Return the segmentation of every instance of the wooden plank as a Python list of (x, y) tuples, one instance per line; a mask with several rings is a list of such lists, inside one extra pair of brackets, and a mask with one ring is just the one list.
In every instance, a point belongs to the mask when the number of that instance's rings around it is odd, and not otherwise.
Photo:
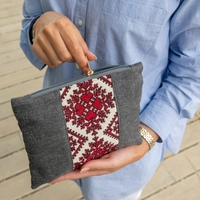
[[(170, 175), (176, 182), (179, 181), (183, 180), (183, 179), (192, 174), (196, 172), (195, 171), (193, 167), (186, 157), (184, 153), (188, 151), (185, 151), (175, 156), (173, 156), (165, 160), (162, 164), (166, 170), (170, 173)], [(177, 167), (177, 166), (181, 166), (182, 167)]]
[(5, 135), (10, 135), (12, 133), (18, 132), (20, 131), (18, 125), (17, 121), (14, 116), (7, 118), (3, 120), (0, 120), (0, 138), (3, 137), (7, 136)]
[[(31, 198), (32, 199), (37, 200), (35, 199), (44, 200), (73, 200), (71, 197), (77, 196), (77, 198), (76, 199), (80, 197), (80, 192), (78, 188), (75, 184), (75, 183), (71, 181), (67, 181), (50, 186), (47, 185), (47, 184), (33, 191), (30, 187), (30, 176), (29, 172), (26, 172), (14, 177), (13, 178), (0, 183), (0, 199), (5, 200), (13, 200), (17, 199), (20, 200), (24, 199), (26, 200)], [(45, 187), (48, 187), (45, 189), (38, 192), (40, 193), (35, 193), (40, 189)], [(28, 195), (32, 193), (34, 193), (33, 194), (29, 196)], [(26, 197), (23, 198), (23, 196), (27, 196), (26, 195), (28, 196)], [(33, 199), (32, 196), (33, 195)]]
[(192, 119), (188, 120), (188, 124), (190, 123), (194, 123), (192, 122), (196, 121), (200, 119), (200, 107), (195, 114), (195, 115)]
[(0, 84), (0, 89), (5, 89), (7, 87), (16, 86), (18, 84), (26, 82), (34, 79), (43, 77), (43, 72), (40, 71), (33, 67), (32, 67), (22, 70), (9, 74), (0, 77), (0, 81), (1, 85)]
[(48, 187), (34, 193), (33, 194), (23, 198), (20, 199), (23, 200), (34, 200), (38, 199), (45, 200), (80, 200), (82, 199), (82, 195), (79, 188), (78, 187), (75, 182), (71, 181), (65, 181)]
[(12, 116), (13, 114), (10, 102), (8, 102), (6, 103), (0, 104), (0, 120), (5, 119)]
[(11, 0), (3, 2), (2, 1), (3, 1), (5, 0), (1, 0), (1, 5), (0, 10), (1, 11), (7, 9), (13, 8), (17, 6), (20, 7), (18, 6), (22, 7), (22, 2), (24, 1), (18, 0), (19, 1), (14, 1), (12, 0), (11, 2)]
[(11, 42), (10, 42), (3, 44), (1, 44), (0, 51), (0, 55), (4, 53), (9, 53), (13, 51), (18, 50), (20, 49), (20, 45), (18, 40), (15, 41)]
[(14, 51), (9, 52), (5, 53), (2, 53), (0, 56), (0, 65), (2, 65), (8, 62), (15, 61), (19, 59), (20, 59), (24, 58), (24, 54), (21, 49), (17, 48), (19, 49), (17, 49)]
[[(159, 192), (148, 198), (146, 199), (145, 197), (145, 200), (199, 200), (200, 198), (200, 182), (198, 174), (194, 174), (194, 175), (188, 177), (182, 181), (175, 183), (177, 184), (172, 185), (169, 187), (159, 191)], [(143, 200), (143, 198), (141, 199)]]
[(199, 120), (196, 121), (187, 125), (184, 136), (182, 141), (180, 150), (183, 150), (193, 146), (194, 145), (198, 143), (200, 143), (200, 124)]
[(3, 18), (10, 15), (11, 16), (18, 15), (16, 14), (21, 14), (22, 10), (22, 5), (20, 4), (15, 5), (15, 3), (13, 3), (13, 7), (6, 7), (5, 9), (1, 9), (0, 14), (0, 18)]
[(199, 156), (200, 148), (200, 142), (199, 144), (191, 148), (186, 151), (183, 152), (183, 153), (186, 157), (188, 161), (189, 162), (190, 162), (193, 167), (196, 173), (198, 170), (200, 173), (200, 160)]
[(22, 18), (23, 20), (22, 14), (16, 14), (18, 15), (11, 16), (7, 16), (4, 18), (0, 18), (0, 26), (8, 25), (8, 24), (12, 25), (14, 23), (21, 23)]
[(19, 42), (20, 35), (20, 31), (14, 31), (6, 34), (4, 33), (5, 34), (0, 34), (0, 44), (7, 43), (9, 42), (18, 40)]
[(3, 76), (7, 74), (19, 71), (24, 69), (29, 68), (31, 67), (31, 63), (29, 62), (27, 58), (23, 57), (23, 58), (15, 60), (16, 61), (7, 62), (9, 63), (0, 64), (0, 76)]
[(196, 114), (200, 119), (200, 106), (196, 113)]
[(0, 34), (5, 34), (9, 33), (13, 31), (19, 30), (20, 32), (21, 28), (21, 24), (20, 21), (16, 21), (18, 22), (12, 23), (13, 24), (8, 23), (5, 25), (1, 25)]
[(29, 169), (28, 163), (29, 164), (26, 152), (24, 151), (26, 150), (22, 150), (18, 152), (4, 158), (0, 159), (0, 164), (1, 168), (0, 173), (0, 181), (7, 179), (15, 175), (23, 172)]
[(13, 0), (1, 0), (1, 4), (3, 5), (7, 5), (8, 6), (9, 5), (11, 7), (18, 4), (18, 3), (22, 4), (23, 2), (23, 0), (17, 0), (19, 1)]
[(32, 192), (32, 190), (30, 187), (30, 175), (29, 171), (28, 171), (12, 178), (12, 179), (7, 180), (0, 183), (0, 199), (3, 200), (12, 200), (17, 199), (24, 195), (26, 195)]
[(30, 82), (25, 82), (24, 84), (16, 85), (12, 87), (6, 89), (2, 89), (0, 92), (0, 104), (3, 103), (10, 101), (11, 99), (12, 98), (26, 95), (27, 94), (34, 92), (40, 89), (41, 89), (43, 80), (43, 78), (37, 78), (39, 79), (28, 81)]
[[(8, 102), (0, 104), (0, 120), (2, 121), (3, 120), (7, 120), (7, 118), (9, 118), (13, 116), (13, 111), (12, 110), (10, 101), (8, 101)], [(14, 123), (14, 121), (10, 121), (13, 123)], [(5, 123), (7, 122), (3, 122), (1, 123)]]
[(23, 145), (22, 139), (19, 133), (14, 133), (16, 134), (12, 134), (7, 136), (0, 139), (0, 157), (3, 157), (20, 150), (23, 148), (24, 148), (24, 143)]

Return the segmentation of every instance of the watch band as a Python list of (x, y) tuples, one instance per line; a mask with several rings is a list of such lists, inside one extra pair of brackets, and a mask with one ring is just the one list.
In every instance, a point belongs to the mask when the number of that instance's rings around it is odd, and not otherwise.
[(155, 142), (151, 134), (144, 128), (140, 125), (140, 133), (145, 140), (148, 144), (150, 148), (150, 151), (152, 149), (155, 144)]

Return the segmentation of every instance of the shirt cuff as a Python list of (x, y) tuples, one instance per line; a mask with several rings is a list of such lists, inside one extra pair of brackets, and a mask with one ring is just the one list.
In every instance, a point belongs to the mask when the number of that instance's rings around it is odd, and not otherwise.
[(163, 142), (168, 136), (176, 125), (180, 118), (177, 112), (169, 105), (164, 101), (163, 100), (154, 98), (146, 108), (141, 112), (140, 117), (140, 121), (149, 127), (159, 135), (159, 138), (157, 142)]
[(40, 16), (39, 16), (35, 18), (31, 21), (31, 22), (29, 26), (29, 40), (32, 45), (33, 43), (33, 39), (32, 30), (33, 26), (37, 20)]
[(46, 65), (42, 60), (38, 58), (34, 51), (33, 52), (32, 46), (29, 35), (33, 25), (35, 22), (39, 17), (34, 18), (26, 27), (23, 27), (25, 28), (21, 31), (20, 40), (20, 46), (22, 49), (24, 53), (28, 59), (34, 66), (40, 70), (42, 70)]

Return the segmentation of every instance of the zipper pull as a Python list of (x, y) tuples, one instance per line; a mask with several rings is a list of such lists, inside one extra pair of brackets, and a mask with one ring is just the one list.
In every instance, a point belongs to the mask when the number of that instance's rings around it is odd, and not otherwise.
[(94, 71), (92, 70), (91, 69), (88, 61), (88, 65), (90, 69), (87, 73), (88, 76), (90, 76), (94, 74)]
[[(86, 56), (87, 62), (87, 66), (89, 69), (89, 71), (87, 71), (86, 75), (89, 76), (93, 75), (94, 73), (93, 69), (92, 71), (89, 63), (89, 62)], [(76, 68), (79, 69), (80, 69), (80, 68), (76, 62)], [(84, 73), (83, 72), (83, 74), (84, 74)]]

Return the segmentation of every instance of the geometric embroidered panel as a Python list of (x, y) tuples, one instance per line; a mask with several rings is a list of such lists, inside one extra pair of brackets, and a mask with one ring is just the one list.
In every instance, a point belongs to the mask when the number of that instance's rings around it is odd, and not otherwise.
[(97, 159), (106, 154), (117, 149), (117, 146), (119, 142), (119, 127), (118, 116), (113, 89), (112, 81), (110, 75), (102, 76), (102, 77), (82, 82), (72, 86), (68, 86), (60, 90), (61, 101), (66, 122), (72, 155), (73, 163), (73, 168), (75, 169), (80, 168), (84, 164), (90, 160)]

